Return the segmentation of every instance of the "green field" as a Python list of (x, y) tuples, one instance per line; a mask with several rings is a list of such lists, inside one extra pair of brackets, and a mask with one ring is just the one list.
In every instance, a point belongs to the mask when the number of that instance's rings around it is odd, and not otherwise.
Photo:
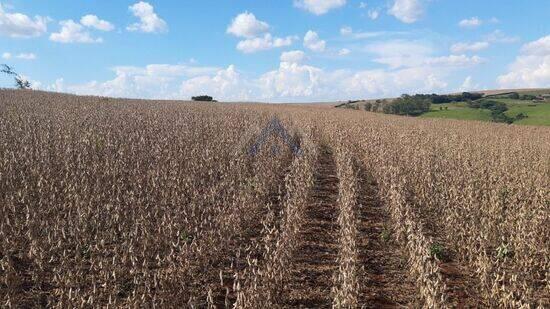
[[(476, 109), (465, 107), (461, 107), (457, 106), (453, 103), (448, 104), (439, 104), (435, 106), (432, 106), (432, 110), (429, 112), (421, 115), (420, 117), (425, 118), (438, 118), (453, 119), (468, 120), (489, 121), (491, 120), (490, 111), (481, 109)], [(447, 106), (449, 110), (439, 110), (439, 106)]]
[[(525, 125), (537, 125), (550, 126), (550, 103), (534, 103), (530, 101), (525, 101), (509, 99), (500, 99), (491, 99), (493, 100), (503, 102), (508, 106), (509, 110), (505, 112), (508, 116), (513, 117), (521, 113), (528, 116), (527, 118), (514, 122), (514, 124)], [(482, 109), (469, 108), (464, 102), (457, 102), (459, 103), (437, 104), (432, 104), (431, 111), (420, 116), (423, 118), (440, 118), (466, 120), (491, 121), (490, 110)], [(440, 107), (447, 108), (447, 110), (440, 110)]]

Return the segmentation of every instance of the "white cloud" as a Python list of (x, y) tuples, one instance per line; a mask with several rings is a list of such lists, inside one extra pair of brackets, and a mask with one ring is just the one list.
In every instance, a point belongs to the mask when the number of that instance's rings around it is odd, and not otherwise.
[(466, 91), (474, 91), (479, 89), (480, 88), (479, 84), (475, 84), (471, 76), (467, 76), (462, 84), (459, 88), (458, 90), (463, 92)]
[(486, 40), (489, 42), (496, 43), (515, 43), (520, 41), (519, 37), (515, 36), (509, 36), (500, 30), (496, 30), (486, 36)]
[(335, 9), (343, 6), (346, 4), (346, 0), (294, 0), (294, 6), (305, 10), (313, 14), (318, 15), (322, 15), (333, 9)]
[(263, 34), (269, 30), (269, 24), (263, 21), (258, 20), (253, 13), (244, 12), (240, 14), (232, 20), (232, 23), (227, 27), (227, 32), (234, 35), (238, 37), (253, 38), (262, 34)]
[(255, 77), (248, 77), (242, 74), (232, 64), (226, 68), (212, 68), (190, 67), (183, 65), (152, 65), (145, 67), (118, 67), (114, 69), (116, 75), (114, 79), (103, 82), (94, 81), (78, 85), (65, 85), (61, 79), (46, 89), (61, 89), (72, 93), (121, 97), (169, 99), (188, 99), (194, 95), (208, 94), (220, 100), (241, 101), (257, 100), (275, 102), (321, 101), (338, 100), (353, 98), (368, 98), (397, 96), (403, 93), (432, 92), (448, 90), (446, 78), (456, 71), (456, 67), (440, 68), (436, 65), (426, 66), (408, 67), (396, 70), (377, 69), (373, 70), (340, 70), (330, 71), (317, 67), (283, 60), (277, 68)]
[(415, 93), (441, 91), (447, 88), (447, 83), (443, 80), (446, 76), (444, 72), (435, 71), (427, 67), (414, 67), (394, 71), (378, 70), (370, 70), (358, 72), (347, 78), (342, 81), (342, 86), (351, 97), (386, 97), (397, 96), (403, 93)]
[(288, 36), (284, 38), (274, 37), (268, 33), (262, 37), (252, 38), (240, 41), (237, 45), (237, 50), (238, 50), (244, 53), (253, 53), (266, 50), (288, 46), (292, 45), (293, 41), (297, 38), (293, 36)]
[(340, 29), (340, 34), (344, 36), (347, 36), (352, 34), (353, 33), (353, 29), (350, 27), (349, 26), (345, 26)]
[(62, 78), (58, 78), (52, 85), (48, 86), (47, 85), (47, 90), (50, 91), (58, 92), (62, 92), (65, 90), (64, 83), (64, 79)]
[(445, 56), (429, 58), (424, 61), (428, 65), (434, 65), (442, 67), (450, 66), (457, 67), (465, 67), (480, 64), (484, 62), (484, 59), (478, 56), (469, 57), (465, 55), (448, 55), (450, 56)]
[(41, 36), (47, 32), (47, 23), (51, 20), (47, 17), (36, 16), (33, 18), (30, 17), (21, 13), (6, 13), (1, 3), (0, 4), (0, 35), (16, 38), (28, 38)]
[(162, 99), (179, 98), (183, 98), (179, 95), (180, 89), (179, 85), (183, 80), (192, 79), (196, 77), (217, 73), (220, 68), (192, 66), (183, 64), (152, 64), (144, 67), (126, 66), (121, 66), (112, 68), (116, 75), (114, 79), (103, 82), (93, 81), (84, 84), (66, 85), (64, 87), (66, 91), (79, 94), (139, 98), (158, 98)]
[(275, 37), (270, 33), (268, 33), (270, 27), (268, 23), (257, 19), (253, 13), (244, 12), (235, 17), (227, 28), (226, 32), (238, 37), (247, 38), (238, 42), (236, 49), (244, 53), (252, 53), (292, 45), (295, 40), (298, 38), (294, 36), (280, 37)]
[(305, 47), (313, 51), (318, 52), (322, 52), (325, 50), (326, 46), (326, 41), (320, 39), (317, 33), (313, 31), (309, 30), (304, 37), (303, 43)]
[(484, 22), (477, 17), (472, 17), (470, 18), (461, 20), (459, 23), (459, 26), (463, 28), (475, 28), (480, 26)]
[(365, 51), (366, 51), (375, 55), (373, 61), (379, 63), (387, 65), (391, 68), (408, 67), (412, 67), (422, 65), (433, 52), (432, 47), (422, 42), (401, 40), (392, 40), (388, 41), (383, 41), (370, 44), (365, 47)]
[(81, 21), (81, 24), (87, 27), (91, 27), (101, 31), (111, 31), (115, 28), (113, 24), (107, 21), (99, 19), (97, 16), (88, 14), (82, 17), (80, 23)]
[(370, 19), (375, 20), (379, 17), (380, 11), (377, 9), (372, 9), (367, 12), (367, 15)]
[(338, 53), (339, 56), (345, 56), (350, 54), (351, 52), (350, 50), (346, 48), (342, 48)]
[(531, 88), (542, 87), (548, 87), (550, 84), (550, 35), (549, 35), (528, 43), (523, 46), (520, 53), (509, 67), (508, 73), (500, 76), (497, 79), (498, 84), (504, 88), (522, 88), (527, 87)]
[(296, 63), (301, 63), (305, 58), (305, 54), (303, 51), (299, 50), (293, 50), (295, 51), (290, 51), (284, 52), (282, 53), (280, 58), (281, 62)]
[[(367, 13), (367, 15), (371, 20), (375, 20), (379, 17), (380, 11), (379, 7), (375, 9), (369, 9)], [(365, 9), (368, 7), (367, 3), (363, 2), (360, 2), (359, 8), (361, 9)]]
[(33, 53), (21, 53), (17, 55), (16, 58), (24, 60), (35, 60), (37, 58), (35, 54)]
[(450, 50), (454, 53), (461, 53), (470, 51), (475, 52), (486, 49), (491, 45), (487, 42), (481, 41), (477, 42), (469, 43), (457, 43), (452, 45)]
[(394, 0), (393, 6), (389, 9), (388, 14), (392, 15), (402, 22), (407, 23), (414, 23), (423, 16), (424, 10), (423, 5), (420, 0)]
[(522, 47), (522, 52), (523, 54), (534, 55), (545, 56), (550, 55), (550, 35), (548, 35), (537, 40), (526, 44)]
[(340, 34), (345, 37), (352, 39), (359, 40), (364, 39), (368, 39), (376, 37), (384, 36), (385, 35), (396, 34), (397, 32), (393, 33), (393, 32), (382, 31), (364, 32), (354, 32), (354, 31), (351, 27), (347, 26), (340, 28)]
[(5, 52), (2, 54), (2, 58), (8, 60), (14, 58), (20, 59), (23, 60), (34, 60), (38, 57), (33, 53), (20, 53), (16, 55), (11, 54), (13, 53), (7, 52)]
[[(476, 56), (456, 55), (433, 57), (435, 52), (430, 45), (419, 41), (388, 41), (369, 45), (366, 51), (374, 54), (374, 60), (386, 65), (382, 68), (366, 70), (355, 69), (329, 70), (303, 63), (306, 58), (304, 51), (294, 50), (281, 53), (280, 64), (274, 69), (254, 76), (241, 73), (233, 64), (223, 68), (199, 66), (195, 64), (154, 64), (143, 67), (129, 66), (120, 66), (113, 69), (115, 76), (110, 81), (93, 81), (83, 84), (67, 85), (61, 80), (47, 87), (75, 93), (122, 97), (169, 99), (188, 99), (194, 95), (208, 94), (219, 100), (242, 101), (295, 102), (343, 100), (353, 98), (369, 98), (397, 96), (403, 93), (434, 92), (447, 92), (455, 89), (450, 89), (448, 79), (453, 78), (457, 72), (467, 67), (480, 63), (484, 60)], [(346, 50), (342, 49), (339, 54), (348, 54)]]
[(259, 84), (261, 89), (262, 97), (268, 98), (301, 97), (309, 97), (319, 93), (322, 86), (323, 71), (320, 69), (312, 66), (302, 65), (294, 63), (281, 62), (278, 70), (271, 71), (264, 74), (259, 78)]
[(513, 37), (505, 35), (502, 31), (496, 30), (491, 33), (485, 37), (483, 41), (471, 42), (461, 42), (453, 44), (450, 49), (455, 54), (467, 52), (477, 52), (486, 49), (490, 47), (491, 43), (514, 43), (520, 40), (518, 37)]
[(129, 26), (127, 28), (128, 31), (139, 31), (147, 33), (155, 33), (166, 32), (168, 29), (167, 23), (157, 15), (154, 11), (154, 7), (146, 2), (141, 1), (129, 7), (129, 9), (135, 17), (139, 18), (140, 21)]
[(411, 67), (428, 66), (441, 68), (456, 67), (466, 67), (483, 63), (485, 60), (478, 56), (469, 57), (465, 55), (453, 55), (434, 57), (434, 51), (431, 46), (423, 42), (417, 41), (394, 40), (371, 43), (364, 48), (366, 52), (374, 54), (373, 61), (378, 63), (387, 65), (390, 69), (394, 69), (406, 67)]
[(64, 43), (99, 43), (103, 42), (102, 38), (93, 38), (90, 33), (86, 31), (82, 25), (76, 23), (72, 20), (66, 20), (60, 22), (61, 28), (60, 32), (50, 34), (50, 40), (55, 42)]
[(182, 82), (179, 91), (179, 96), (185, 98), (189, 98), (196, 95), (207, 94), (212, 96), (215, 98), (222, 98), (223, 100), (238, 101), (245, 101), (256, 97), (255, 88), (253, 85), (249, 84), (249, 81), (242, 77), (240, 73), (236, 69), (234, 65), (230, 65), (228, 68), (219, 70), (211, 75), (198, 76)]

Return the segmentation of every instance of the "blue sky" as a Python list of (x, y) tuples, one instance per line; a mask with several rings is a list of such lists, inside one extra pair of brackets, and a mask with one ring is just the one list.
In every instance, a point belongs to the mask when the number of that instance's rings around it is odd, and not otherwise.
[[(221, 100), (282, 102), (325, 101), (396, 96), (402, 93), (433, 92), (439, 93), (497, 88), (550, 87), (550, 1), (478, 0), (291, 0), (271, 1), (249, 0), (154, 1), (58, 0), (0, 0), (0, 63), (7, 63), (32, 82), (34, 88), (53, 91), (123, 97), (174, 99), (188, 99), (191, 95), (209, 94)], [(12, 87), (12, 80), (2, 75), (0, 87)]]

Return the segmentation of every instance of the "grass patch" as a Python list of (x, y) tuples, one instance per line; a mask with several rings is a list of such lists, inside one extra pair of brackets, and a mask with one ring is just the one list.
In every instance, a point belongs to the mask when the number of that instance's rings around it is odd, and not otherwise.
[(508, 105), (509, 110), (505, 112), (507, 115), (513, 117), (521, 113), (527, 115), (527, 118), (519, 120), (514, 122), (514, 124), (525, 125), (533, 125), (550, 126), (550, 103), (543, 103), (541, 104), (536, 104), (536, 106), (530, 106), (531, 104), (512, 104)]
[(491, 121), (491, 112), (487, 110), (480, 109), (476, 109), (465, 107), (458, 106), (459, 103), (451, 103), (449, 104), (441, 104), (449, 106), (447, 110), (439, 110), (439, 104), (434, 107), (438, 109), (431, 108), (433, 109), (429, 112), (425, 113), (420, 116), (422, 118), (438, 118), (451, 119), (466, 120)]
[[(510, 117), (515, 117), (521, 113), (527, 116), (527, 118), (515, 121), (514, 124), (521, 125), (531, 125), (550, 126), (550, 103), (533, 103), (532, 101), (518, 100), (504, 98), (492, 99), (492, 100), (504, 103), (507, 105), (508, 109), (504, 114)], [(465, 120), (490, 121), (492, 120), (490, 111), (486, 109), (479, 109), (469, 108), (465, 102), (456, 102), (458, 103), (437, 104), (433, 104), (430, 111), (421, 115), (420, 118), (439, 118)]]

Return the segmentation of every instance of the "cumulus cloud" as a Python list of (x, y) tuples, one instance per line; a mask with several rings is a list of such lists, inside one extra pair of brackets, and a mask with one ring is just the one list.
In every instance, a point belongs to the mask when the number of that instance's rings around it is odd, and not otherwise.
[(297, 38), (296, 36), (279, 37), (275, 37), (270, 33), (268, 32), (270, 27), (268, 23), (257, 19), (253, 13), (245, 12), (236, 16), (228, 27), (226, 32), (237, 37), (246, 38), (243, 40), (239, 41), (236, 48), (243, 53), (253, 53), (292, 45)]
[(264, 98), (283, 97), (308, 97), (314, 95), (321, 87), (323, 71), (321, 69), (311, 66), (294, 63), (281, 62), (278, 70), (271, 71), (266, 73), (259, 78), (259, 84)]
[(60, 31), (56, 33), (52, 33), (50, 36), (50, 40), (55, 42), (64, 43), (99, 43), (103, 42), (103, 38), (96, 38), (92, 37), (90, 33), (86, 31), (82, 25), (74, 22), (73, 20), (64, 20), (59, 23), (61, 27)]
[(444, 90), (447, 86), (447, 82), (443, 80), (445, 78), (445, 74), (441, 72), (433, 71), (426, 67), (413, 67), (392, 71), (380, 70), (369, 70), (357, 72), (350, 77), (344, 80), (346, 92), (358, 97), (379, 97), (383, 96), (388, 97), (393, 96), (397, 96), (403, 93), (432, 92)]
[(461, 53), (471, 51), (471, 52), (475, 52), (486, 49), (491, 45), (487, 42), (483, 41), (478, 41), (480, 42), (466, 43), (457, 43), (452, 45), (450, 50), (454, 53)]
[(269, 24), (263, 21), (258, 20), (253, 13), (244, 12), (240, 14), (232, 20), (231, 24), (227, 27), (227, 32), (234, 35), (238, 37), (253, 38), (262, 34), (263, 34), (269, 30)]
[(344, 6), (346, 4), (346, 0), (294, 0), (294, 6), (305, 10), (313, 14), (317, 15), (321, 15), (325, 14), (331, 10)]
[(301, 63), (305, 58), (305, 54), (303, 51), (299, 50), (293, 50), (295, 51), (290, 51), (284, 52), (282, 53), (280, 58), (281, 62), (296, 63)]
[(80, 22), (83, 26), (94, 28), (101, 31), (111, 31), (115, 28), (113, 24), (107, 21), (99, 19), (96, 15), (92, 15), (90, 14), (82, 17)]
[(320, 39), (318, 34), (316, 32), (309, 30), (304, 37), (303, 43), (305, 47), (315, 52), (322, 52), (325, 50), (326, 46), (326, 41)]
[(508, 73), (502, 75), (497, 78), (497, 81), (500, 86), (504, 88), (522, 88), (527, 87), (531, 88), (542, 87), (548, 87), (550, 84), (550, 34), (537, 40), (525, 44), (521, 49), (520, 53), (516, 58), (514, 62), (509, 66)]
[(96, 81), (92, 81), (82, 84), (64, 85), (66, 91), (79, 94), (139, 98), (157, 98), (161, 99), (182, 98), (179, 94), (180, 90), (179, 85), (183, 80), (191, 79), (197, 77), (216, 73), (221, 69), (214, 67), (204, 67), (181, 64), (151, 64), (144, 67), (128, 66), (120, 66), (112, 68), (116, 76), (111, 80), (102, 82)]
[(393, 4), (389, 10), (388, 14), (392, 15), (402, 22), (407, 23), (413, 23), (420, 19), (424, 12), (424, 8), (421, 0), (394, 0)]
[(138, 31), (148, 33), (155, 33), (166, 32), (168, 29), (167, 23), (156, 14), (152, 5), (146, 2), (141, 1), (129, 7), (129, 9), (135, 17), (139, 18), (139, 22), (133, 24), (127, 27), (127, 31)]
[(12, 54), (8, 52), (4, 52), (2, 55), (2, 58), (7, 60), (10, 59), (11, 59), (12, 55)]
[(462, 92), (467, 91), (472, 91), (477, 90), (481, 87), (479, 85), (474, 83), (472, 78), (471, 76), (467, 76), (462, 84), (458, 89), (458, 91)]
[(379, 17), (380, 11), (377, 9), (372, 9), (367, 12), (367, 15), (370, 19), (375, 20)]
[(461, 20), (459, 23), (459, 26), (463, 28), (475, 28), (481, 26), (483, 23), (484, 22), (477, 17), (472, 17), (470, 18)]
[(293, 41), (297, 38), (293, 36), (288, 36), (284, 38), (274, 37), (268, 33), (261, 37), (252, 38), (240, 41), (237, 45), (237, 50), (238, 50), (244, 53), (253, 53), (266, 50), (288, 46), (292, 45)]
[(71, 93), (123, 97), (170, 99), (189, 99), (192, 95), (209, 94), (220, 100), (239, 101), (247, 101), (254, 100), (274, 102), (297, 102), (339, 100), (355, 97), (367, 98), (397, 96), (402, 93), (421, 92), (448, 91), (446, 79), (456, 71), (457, 67), (442, 68), (437, 65), (427, 66), (406, 67), (394, 70), (383, 69), (369, 70), (336, 70), (332, 71), (299, 62), (303, 61), (296, 53), (293, 57), (285, 56), (277, 68), (255, 77), (241, 74), (233, 64), (225, 68), (212, 68), (190, 67), (182, 65), (153, 65), (145, 67), (118, 67), (114, 69), (116, 76), (111, 80), (102, 82), (94, 81), (85, 84), (67, 85), (61, 81), (54, 87)]
[(184, 98), (189, 98), (198, 94), (202, 94), (206, 93), (217, 98), (223, 98), (224, 100), (237, 101), (245, 101), (256, 97), (254, 86), (249, 84), (248, 80), (242, 77), (240, 73), (236, 69), (234, 65), (230, 65), (225, 69), (221, 69), (210, 75), (198, 76), (182, 82), (180, 86), (179, 95)]
[[(465, 68), (482, 63), (483, 59), (479, 57), (462, 55), (434, 56), (435, 51), (427, 44), (417, 41), (390, 41), (371, 44), (369, 53), (374, 54), (374, 59), (385, 67), (366, 70), (355, 69), (329, 70), (308, 64), (304, 51), (294, 50), (283, 52), (277, 67), (262, 74), (250, 75), (242, 73), (233, 64), (224, 68), (200, 66), (196, 64), (154, 64), (143, 67), (129, 66), (121, 66), (113, 68), (114, 78), (103, 82), (97, 81), (74, 85), (67, 85), (62, 82), (55, 84), (55, 89), (81, 94), (89, 94), (120, 97), (154, 98), (161, 99), (188, 99), (192, 96), (203, 94), (211, 95), (220, 100), (241, 101), (295, 102), (342, 100), (352, 98), (369, 98), (397, 96), (403, 93), (432, 92), (442, 92), (451, 91), (448, 80)], [(338, 54), (348, 54), (344, 48)]]
[(47, 23), (51, 20), (47, 17), (36, 16), (33, 18), (21, 13), (7, 13), (0, 2), (0, 35), (15, 38), (28, 38), (41, 36), (47, 32)]

